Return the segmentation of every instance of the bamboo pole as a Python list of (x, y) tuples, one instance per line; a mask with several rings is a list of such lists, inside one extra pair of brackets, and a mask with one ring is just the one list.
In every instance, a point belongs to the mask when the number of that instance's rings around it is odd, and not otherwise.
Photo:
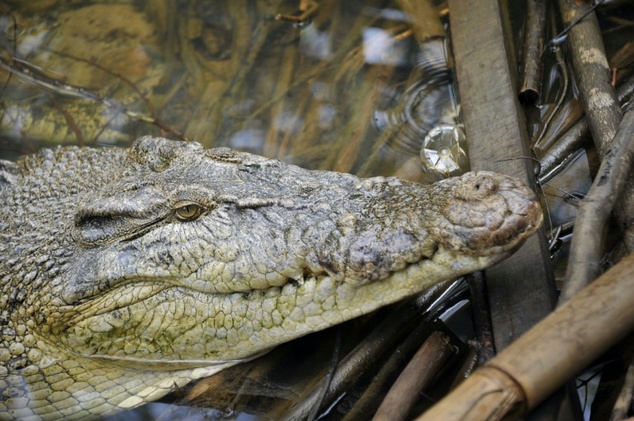
[(417, 421), (451, 420), (498, 420), (510, 415), (520, 417), (535, 407), (581, 370), (634, 329), (634, 254), (631, 254), (522, 336), (461, 384), (441, 401), (417, 419)]

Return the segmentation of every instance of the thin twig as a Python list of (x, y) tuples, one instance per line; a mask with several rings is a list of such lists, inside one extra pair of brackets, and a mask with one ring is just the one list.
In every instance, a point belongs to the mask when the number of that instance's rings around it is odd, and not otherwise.
[(58, 55), (77, 61), (83, 62), (122, 81), (133, 89), (138, 96), (145, 104), (152, 117), (156, 119), (156, 113), (153, 105), (144, 92), (133, 82), (125, 76), (91, 60), (80, 57), (61, 51), (51, 49), (50, 51)]
[(596, 8), (602, 4), (606, 0), (600, 0), (591, 7), (584, 10), (579, 13), (572, 19), (567, 22), (568, 23), (567, 27), (555, 36), (548, 44), (549, 47), (555, 47), (562, 43), (566, 40), (569, 33), (572, 29), (583, 21), (588, 16), (593, 13)]

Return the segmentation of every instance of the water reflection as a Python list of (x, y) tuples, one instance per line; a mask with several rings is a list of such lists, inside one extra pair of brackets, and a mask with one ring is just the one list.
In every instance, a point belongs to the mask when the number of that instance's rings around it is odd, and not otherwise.
[(402, 161), (418, 155), (427, 131), (440, 123), (455, 124), (457, 114), (442, 42), (420, 46), (408, 29), (410, 19), (391, 2), (369, 1), (320, 1), (317, 10), (305, 21), (297, 23), (274, 19), (277, 14), (292, 15), (298, 3), (287, 1), (251, 1), (247, 9), (223, 1), (182, 3), (170, 0), (155, 0), (146, 2), (84, 3), (78, 6), (41, 1), (1, 8), (2, 53), (4, 92), (2, 98), (3, 117), (0, 123), (1, 149), (27, 151), (56, 144), (126, 144), (140, 135), (152, 134), (199, 141), (206, 146), (228, 146), (279, 158), (310, 167), (383, 174), (394, 172)]

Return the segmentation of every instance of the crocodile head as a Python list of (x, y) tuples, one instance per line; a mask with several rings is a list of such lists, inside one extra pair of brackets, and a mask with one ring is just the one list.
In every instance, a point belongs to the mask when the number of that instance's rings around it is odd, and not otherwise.
[(0, 284), (1, 289), (0, 408), (18, 416), (37, 414), (80, 417), (132, 407), (161, 396), (173, 388), (259, 354), (279, 344), (369, 312), (416, 293), (440, 281), (485, 268), (507, 257), (541, 226), (542, 214), (532, 192), (510, 177), (482, 171), (426, 186), (391, 178), (360, 179), (348, 174), (306, 170), (266, 158), (222, 148), (207, 150), (197, 144), (147, 137), (137, 140), (130, 150), (64, 148), (25, 158), (16, 165), (6, 164), (0, 182), (2, 197)]

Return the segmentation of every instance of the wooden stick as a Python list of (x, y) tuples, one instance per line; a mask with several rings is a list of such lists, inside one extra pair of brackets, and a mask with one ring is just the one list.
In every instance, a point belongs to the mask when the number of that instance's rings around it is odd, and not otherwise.
[[(530, 160), (517, 158), (531, 156), (523, 111), (517, 99), (517, 86), (514, 72), (516, 60), (512, 53), (512, 42), (504, 29), (507, 21), (501, 8), (504, 2), (492, 0), (474, 2), (466, 0), (449, 0), (452, 40), (461, 105), (468, 142), (471, 169), (475, 171), (489, 170), (507, 174), (518, 178), (530, 186), (534, 186), (534, 173), (533, 164)], [(542, 233), (530, 238), (511, 258), (485, 271), (494, 334), (495, 348), (499, 351), (552, 311), (554, 300), (554, 287), (550, 259)]]
[[(587, 120), (598, 152), (601, 158), (607, 153), (622, 117), (622, 112), (618, 103), (615, 88), (610, 84), (611, 73), (606, 56), (600, 29), (596, 16), (593, 11), (571, 29), (568, 36), (574, 72), (578, 81)], [(571, 25), (586, 13), (591, 6), (589, 1), (559, 0), (559, 6), (563, 22), (565, 26)]]
[(431, 334), (412, 358), (406, 367), (397, 379), (386, 396), (373, 418), (374, 421), (391, 421), (404, 420), (407, 416), (419, 397), (419, 393), (427, 388), (440, 372), (453, 353), (453, 347), (449, 336), (441, 332), (436, 331)]

